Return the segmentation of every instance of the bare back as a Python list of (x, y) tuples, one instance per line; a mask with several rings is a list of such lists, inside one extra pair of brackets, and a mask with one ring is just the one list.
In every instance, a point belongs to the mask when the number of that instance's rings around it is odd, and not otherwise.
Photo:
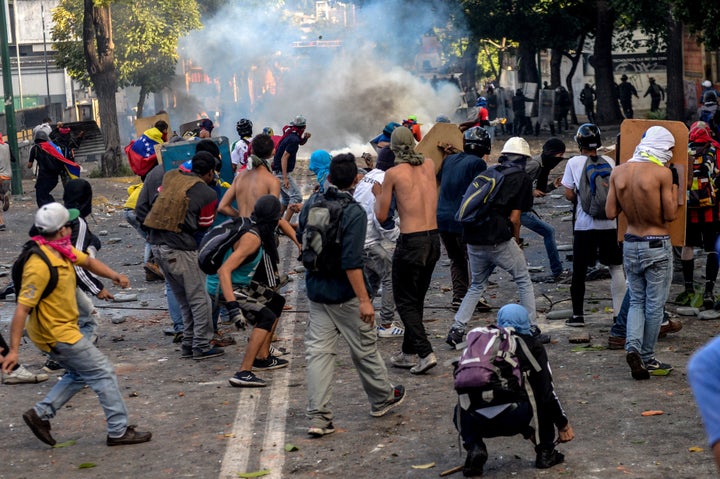
[(437, 209), (438, 195), (434, 164), (432, 160), (426, 159), (422, 165), (415, 166), (405, 163), (395, 166), (387, 171), (383, 184), (383, 189), (389, 188), (395, 193), (400, 221), (400, 229), (403, 234), (437, 229)]
[[(661, 235), (669, 234), (668, 223), (677, 217), (677, 187), (672, 184), (672, 175), (669, 169), (647, 162), (629, 162), (615, 168), (611, 176), (608, 203), (613, 202), (617, 205), (617, 212), (622, 211), (626, 214), (628, 224), (627, 232), (638, 236)], [(606, 209), (610, 211), (611, 205)]]
[(251, 170), (243, 170), (236, 176), (228, 193), (232, 192), (237, 205), (237, 210), (242, 217), (249, 217), (253, 210), (256, 202), (261, 196), (270, 194), (279, 197), (280, 193), (280, 183), (278, 179), (263, 167), (259, 167)]

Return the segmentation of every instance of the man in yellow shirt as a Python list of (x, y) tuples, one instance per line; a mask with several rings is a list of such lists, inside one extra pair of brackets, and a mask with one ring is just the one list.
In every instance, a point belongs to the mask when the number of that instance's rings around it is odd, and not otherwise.
[(68, 210), (59, 203), (48, 203), (36, 212), (34, 224), (40, 235), (32, 237), (57, 273), (57, 284), (47, 296), (43, 294), (51, 279), (51, 268), (38, 254), (31, 255), (24, 265), (21, 282), (15, 286), (18, 292), (16, 309), (11, 323), (9, 351), (4, 358), (0, 356), (3, 373), (9, 373), (18, 361), (18, 351), (23, 329), (36, 346), (65, 368), (66, 372), (44, 399), (23, 414), (23, 419), (39, 440), (53, 446), (56, 442), (50, 433), (50, 419), (86, 384), (96, 393), (104, 410), (108, 427), (107, 446), (142, 443), (151, 440), (152, 433), (136, 431), (134, 426), (128, 426), (128, 415), (112, 364), (80, 331), (78, 325), (78, 311), (75, 293), (76, 281), (73, 263), (78, 265), (97, 275), (110, 279), (116, 284), (124, 288), (129, 286), (129, 280), (100, 261), (74, 248), (71, 243), (69, 222), (80, 215), (77, 209)]

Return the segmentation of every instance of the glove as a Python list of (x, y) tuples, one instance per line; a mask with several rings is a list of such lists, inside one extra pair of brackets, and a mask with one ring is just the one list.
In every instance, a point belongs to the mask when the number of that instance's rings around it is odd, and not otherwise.
[(225, 306), (228, 311), (229, 317), (230, 319), (235, 325), (238, 330), (245, 330), (247, 323), (240, 309), (239, 305), (237, 301), (225, 302)]
[(669, 168), (672, 174), (672, 183), (679, 186), (679, 177), (678, 172), (674, 165), (670, 163)]

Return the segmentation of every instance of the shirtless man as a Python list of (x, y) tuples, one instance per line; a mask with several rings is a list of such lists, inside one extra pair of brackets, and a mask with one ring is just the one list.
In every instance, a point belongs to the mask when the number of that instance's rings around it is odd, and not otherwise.
[(652, 375), (664, 376), (672, 371), (673, 367), (657, 360), (653, 354), (663, 318), (663, 308), (668, 295), (673, 274), (672, 252), (668, 224), (677, 216), (678, 175), (676, 169), (663, 167), (672, 157), (674, 138), (668, 130), (659, 126), (649, 128), (629, 161), (615, 168), (611, 174), (606, 210), (607, 217), (614, 220), (622, 210), (627, 218), (627, 231), (624, 237), (623, 258), (630, 291), (630, 308), (627, 321), (626, 358), (631, 370), (632, 377), (637, 380), (648, 379)]
[[(396, 157), (395, 166), (387, 171), (382, 185), (376, 185), (373, 190), (377, 196), (375, 211), (378, 222), (386, 221), (393, 194), (396, 199), (401, 233), (397, 241), (392, 264), (392, 275), (393, 289), (396, 306), (405, 327), (405, 333), (401, 353), (390, 357), (394, 367), (409, 368), (412, 374), (422, 374), (436, 365), (437, 361), (423, 325), (423, 306), (426, 293), (429, 287), (434, 267), (440, 255), (440, 241), (436, 215), (438, 196), (434, 165), (432, 161), (415, 152), (413, 135), (406, 127), (397, 127), (391, 135), (391, 148)], [(419, 361), (415, 361), (415, 355), (419, 356)]]
[[(274, 145), (272, 138), (265, 134), (259, 134), (252, 141), (252, 154), (248, 161), (252, 165), (251, 169), (241, 170), (234, 179), (232, 184), (222, 198), (218, 207), (218, 212), (230, 217), (250, 217), (257, 201), (260, 197), (270, 194), (280, 198), (280, 182), (272, 173), (268, 160), (273, 155)], [(301, 245), (295, 240), (295, 231), (286, 220), (280, 219), (278, 225), (282, 232), (292, 240), (300, 251)], [(237, 208), (232, 206), (233, 201), (236, 201)]]

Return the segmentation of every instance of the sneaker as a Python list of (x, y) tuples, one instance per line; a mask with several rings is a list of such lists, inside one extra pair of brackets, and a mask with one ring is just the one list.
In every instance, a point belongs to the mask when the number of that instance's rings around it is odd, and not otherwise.
[(564, 455), (555, 449), (548, 450), (537, 447), (536, 450), (536, 458), (535, 467), (539, 469), (546, 469), (558, 464), (564, 462)]
[(289, 351), (285, 348), (281, 347), (277, 347), (277, 348), (270, 344), (269, 349), (269, 355), (272, 356), (278, 357), (283, 356), (289, 354)]
[(371, 416), (375, 417), (379, 417), (383, 416), (389, 412), (393, 408), (398, 405), (402, 403), (406, 396), (405, 392), (405, 388), (401, 385), (396, 385), (393, 390), (393, 397), (378, 408), (373, 407), (371, 411)]
[(625, 348), (625, 343), (626, 341), (624, 337), (610, 336), (608, 338), (608, 349), (611, 350), (620, 350)]
[(675, 302), (678, 306), (690, 306), (694, 295), (694, 291), (690, 290), (685, 290), (676, 297)]
[(462, 302), (462, 299), (453, 299), (451, 303), (451, 310), (457, 312)]
[(48, 359), (43, 366), (42, 369), (47, 372), (50, 373), (56, 372), (65, 369), (60, 364), (55, 361), (51, 359)]
[(650, 375), (657, 376), (665, 376), (669, 375), (674, 368), (670, 365), (659, 361), (654, 357), (644, 363), (646, 368)]
[(165, 279), (164, 274), (160, 267), (156, 263), (148, 262), (143, 265), (143, 269), (145, 270), (146, 276), (146, 281), (159, 281)]
[(14, 295), (15, 293), (14, 285), (11, 281), (10, 283), (6, 285), (4, 289), (0, 292), (0, 300), (4, 300), (10, 295)]
[(677, 332), (681, 330), (683, 326), (680, 321), (674, 321), (669, 319), (662, 323), (659, 334), (659, 338), (665, 337), (668, 334)]
[(704, 295), (703, 296), (703, 308), (708, 309), (713, 309), (713, 308), (715, 304), (715, 299), (714, 294), (710, 291), (705, 291)]
[(37, 438), (43, 442), (53, 447), (57, 443), (50, 433), (51, 427), (49, 420), (44, 420), (39, 417), (34, 409), (30, 409), (22, 415), (25, 422)]
[(634, 379), (639, 380), (644, 380), (649, 379), (650, 375), (644, 364), (640, 355), (637, 350), (632, 349), (627, 352), (626, 360), (631, 369), (631, 374)]
[(564, 283), (572, 278), (572, 272), (568, 270), (563, 270), (563, 271), (557, 274), (553, 274), (551, 279), (547, 282), (550, 283)]
[(431, 352), (424, 358), (419, 358), (418, 364), (410, 369), (411, 373), (416, 375), (424, 373), (431, 369), (437, 365), (437, 360), (435, 354)]
[[(164, 335), (169, 336), (173, 336), (173, 338), (176, 334), (177, 333), (173, 327), (168, 327), (163, 330)], [(181, 334), (183, 333), (181, 332), (180, 332)]]
[(133, 425), (128, 426), (124, 435), (118, 438), (114, 438), (107, 436), (106, 444), (109, 446), (138, 444), (150, 441), (152, 436), (152, 432), (145, 432), (135, 431), (137, 426)]
[(192, 358), (193, 356), (193, 351), (192, 347), (182, 345), (181, 348), (181, 358), (186, 358), (184, 359)]
[[(192, 353), (192, 358), (195, 360), (202, 360), (210, 358), (219, 356), (224, 354), (224, 350), (221, 347), (213, 346), (209, 350), (205, 351), (195, 348), (193, 348)], [(185, 352), (183, 348), (183, 353)]]
[(229, 379), (229, 383), (234, 387), (267, 387), (267, 382), (257, 377), (250, 371), (239, 371), (234, 374), (234, 376)]
[(387, 326), (381, 325), (377, 327), (377, 333), (378, 337), (383, 338), (396, 338), (403, 337), (405, 331), (403, 327), (394, 322)]
[(330, 423), (324, 427), (320, 427), (312, 426), (308, 428), (308, 434), (313, 437), (317, 438), (334, 433), (335, 429), (332, 423)]
[(2, 211), (4, 212), (8, 211), (10, 204), (10, 192), (6, 192), (3, 196), (3, 202)]
[(402, 352), (391, 356), (391, 362), (394, 367), (400, 368), (409, 369), (415, 366), (417, 362), (415, 355), (406, 354)]
[(236, 341), (230, 334), (225, 334), (219, 331), (213, 335), (213, 339), (211, 341), (211, 345), (221, 347), (225, 347), (237, 344)]
[(3, 374), (2, 381), (5, 384), (39, 383), (48, 380), (48, 375), (44, 373), (34, 374), (24, 367), (21, 364), (19, 367), (7, 375)]
[(567, 326), (576, 327), (584, 327), (585, 325), (584, 318), (583, 316), (579, 316), (573, 315), (571, 319), (566, 320), (565, 323)]
[(463, 344), (463, 338), (465, 333), (464, 329), (460, 329), (458, 328), (452, 327), (449, 331), (445, 342), (449, 345), (454, 349), (457, 349), (458, 345)]
[(468, 452), (465, 463), (462, 469), (464, 477), (468, 477), (481, 476), (483, 472), (484, 466), (488, 458), (488, 454), (485, 445), (481, 441), (481, 443), (473, 446)]
[(5, 231), (6, 229), (6, 225), (4, 223), (0, 223), (0, 231)]
[(260, 359), (256, 358), (253, 363), (253, 368), (259, 370), (271, 370), (283, 368), (287, 367), (289, 363), (287, 360), (278, 358), (273, 356), (269, 356), (265, 359)]
[(486, 299), (481, 297), (478, 302), (475, 308), (476, 312), (488, 312), (492, 310), (492, 306), (490, 305)]

